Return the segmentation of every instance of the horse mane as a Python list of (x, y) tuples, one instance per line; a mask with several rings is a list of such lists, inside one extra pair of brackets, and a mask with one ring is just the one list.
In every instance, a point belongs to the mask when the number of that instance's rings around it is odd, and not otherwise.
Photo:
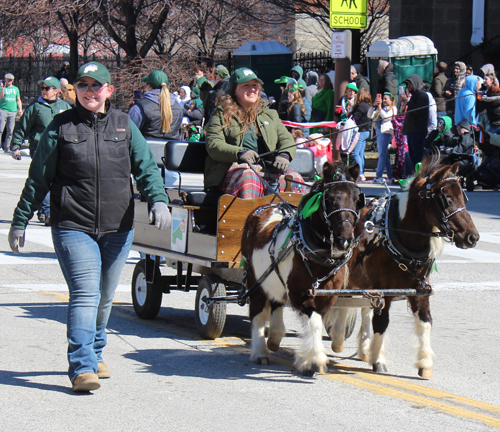
[(445, 165), (441, 163), (441, 156), (439, 152), (434, 152), (429, 155), (424, 157), (421, 167), (419, 171), (414, 180), (418, 181), (419, 180), (426, 178), (430, 176), (437, 171), (445, 166)]

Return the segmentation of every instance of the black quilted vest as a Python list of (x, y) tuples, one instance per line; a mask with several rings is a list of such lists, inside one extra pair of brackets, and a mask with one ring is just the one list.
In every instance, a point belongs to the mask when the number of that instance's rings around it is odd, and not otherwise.
[(58, 149), (59, 156), (56, 169), (56, 175), (51, 187), (51, 225), (63, 229), (70, 229), (95, 234), (129, 230), (133, 228), (134, 208), (133, 194), (130, 176), (131, 171), (130, 150), (130, 119), (127, 114), (111, 109), (104, 114), (97, 114), (86, 110), (78, 104), (75, 108), (55, 116), (59, 124)]
[(142, 98), (136, 102), (142, 109), (144, 116), (144, 123), (140, 130), (143, 136), (147, 138), (149, 137), (163, 139), (179, 139), (180, 133), (180, 129), (182, 118), (182, 110), (180, 106), (177, 102), (174, 102), (172, 106), (172, 113), (173, 117), (170, 131), (166, 133), (161, 133), (161, 115), (159, 105), (159, 103), (147, 98)]

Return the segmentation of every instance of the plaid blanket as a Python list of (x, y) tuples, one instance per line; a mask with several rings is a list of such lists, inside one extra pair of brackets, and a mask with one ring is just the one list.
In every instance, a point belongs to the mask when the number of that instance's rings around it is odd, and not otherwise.
[[(245, 164), (238, 164), (234, 163), (230, 168), (224, 180), (221, 188), (222, 192), (240, 198), (249, 199), (258, 198), (268, 194), (274, 193), (274, 191), (268, 191), (261, 180), (261, 176), (271, 185), (279, 184), (280, 193), (284, 191), (286, 187), (286, 181), (283, 175), (279, 175), (267, 172), (258, 173)], [(303, 194), (306, 192), (304, 186), (292, 182), (292, 192)], [(286, 175), (291, 175), (294, 181), (304, 182), (301, 175), (292, 171), (287, 171)]]

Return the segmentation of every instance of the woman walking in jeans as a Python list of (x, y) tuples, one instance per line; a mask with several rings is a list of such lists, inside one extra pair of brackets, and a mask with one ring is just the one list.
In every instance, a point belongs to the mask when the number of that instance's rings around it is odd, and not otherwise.
[(133, 239), (134, 201), (130, 173), (135, 176), (138, 187), (151, 205), (150, 218), (160, 230), (171, 225), (171, 217), (167, 206), (168, 200), (153, 154), (142, 135), (127, 114), (110, 108), (108, 99), (113, 93), (109, 71), (101, 63), (91, 62), (78, 69), (76, 82), (77, 102), (74, 108), (55, 116), (42, 135), (29, 170), (29, 176), (14, 214), (8, 238), (11, 249), (17, 254), (23, 245), (26, 226), (48, 191), (51, 193), (51, 224), (53, 242), (58, 260), (69, 288), (70, 297), (67, 318), (67, 326), (69, 373), (73, 391), (78, 392), (94, 390), (100, 387), (100, 378), (110, 378), (110, 372), (103, 359), (102, 353), (106, 343), (106, 326), (110, 315), (114, 294)]
[(351, 114), (358, 127), (359, 133), (360, 133), (358, 141), (352, 153), (353, 156), (360, 169), (359, 181), (366, 181), (364, 174), (366, 141), (370, 134), (370, 127), (371, 123), (368, 117), (368, 111), (372, 103), (370, 93), (364, 89), (360, 89), (356, 97), (356, 100)]

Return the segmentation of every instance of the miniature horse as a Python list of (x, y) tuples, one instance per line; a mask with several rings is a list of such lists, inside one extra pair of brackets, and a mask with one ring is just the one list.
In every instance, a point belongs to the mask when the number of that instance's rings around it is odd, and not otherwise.
[[(247, 219), (242, 234), (242, 253), (245, 269), (245, 285), (248, 290), (250, 302), (250, 317), (252, 324), (252, 347), (251, 360), (261, 364), (269, 364), (269, 350), (276, 352), (285, 333), (283, 318), (283, 307), (289, 301), (294, 309), (301, 315), (303, 325), (301, 345), (296, 354), (295, 365), (303, 375), (311, 376), (317, 371), (322, 372), (326, 369), (327, 360), (322, 341), (322, 318), (335, 301), (336, 297), (315, 297), (315, 289), (338, 289), (344, 286), (346, 271), (345, 265), (351, 256), (354, 237), (354, 228), (359, 218), (359, 211), (364, 205), (364, 196), (353, 180), (358, 177), (360, 167), (356, 165), (345, 172), (341, 167), (325, 163), (323, 170), (323, 178), (313, 185), (310, 193), (304, 196), (298, 210), (289, 208), (286, 204), (272, 205), (257, 208)], [(267, 347), (265, 341), (265, 324), (270, 319)]]
[[(421, 170), (406, 190), (387, 199), (374, 200), (362, 213), (361, 218), (356, 229), (357, 235), (365, 230), (349, 264), (349, 288), (369, 290), (403, 288), (428, 288), (431, 292), (427, 279), (433, 265), (436, 254), (441, 251), (443, 236), (460, 248), (474, 248), (480, 237), (469, 213), (465, 210), (466, 197), (456, 176), (459, 165), (443, 166), (439, 164), (439, 156), (425, 158)], [(373, 314), (372, 324), (374, 335), (370, 341), (370, 323), (371, 309), (362, 308), (362, 322), (358, 337), (358, 357), (371, 364), (375, 372), (387, 372), (384, 354), (384, 335), (389, 323), (389, 311), (393, 297), (385, 297), (385, 305), (380, 314)], [(432, 322), (428, 296), (408, 296), (407, 299), (414, 315), (416, 332), (419, 342), (416, 366), (421, 377), (432, 378), (433, 354), (430, 342), (430, 334)], [(332, 349), (337, 352), (342, 351), (344, 344), (345, 325), (356, 312), (355, 308), (331, 309), (323, 321), (332, 341)]]

